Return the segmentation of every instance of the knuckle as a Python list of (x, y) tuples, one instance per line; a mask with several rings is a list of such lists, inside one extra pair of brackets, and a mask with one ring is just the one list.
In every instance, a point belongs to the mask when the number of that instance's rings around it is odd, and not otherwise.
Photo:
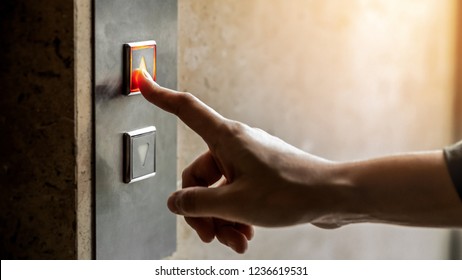
[(185, 106), (190, 106), (195, 103), (197, 99), (192, 93), (186, 92), (181, 92), (179, 95), (180, 100), (180, 104), (183, 104)]
[(175, 97), (177, 98), (176, 103), (177, 103), (175, 115), (176, 115), (181, 118), (187, 116), (187, 112), (191, 112), (191, 109), (197, 107), (197, 106), (200, 101), (192, 93), (186, 92), (178, 92), (177, 96)]
[(185, 108), (189, 108), (193, 105), (196, 100), (196, 99), (191, 93), (187, 92), (178, 92), (178, 94), (176, 96), (177, 100), (176, 101), (177, 105), (175, 109), (175, 112), (172, 112), (176, 115), (179, 116), (184, 113)]
[(196, 99), (194, 95), (192, 93), (188, 92), (180, 92), (179, 96), (180, 96), (182, 102), (185, 103), (190, 103)]
[(232, 120), (223, 125), (225, 126), (224, 127), (223, 132), (225, 138), (231, 138), (238, 137), (245, 133), (247, 127), (246, 125), (242, 123), (237, 121)]

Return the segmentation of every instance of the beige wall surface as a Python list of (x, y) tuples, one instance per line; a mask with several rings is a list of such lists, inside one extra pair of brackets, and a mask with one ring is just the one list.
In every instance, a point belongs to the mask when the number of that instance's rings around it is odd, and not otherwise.
[[(223, 115), (263, 129), (308, 152), (334, 160), (351, 160), (391, 153), (440, 148), (451, 142), (453, 135), (455, 38), (455, 0), (396, 1), (382, 0), (315, 1), (301, 0), (179, 0), (179, 89), (192, 92)], [(448, 253), (448, 233), (444, 230), (428, 230), (379, 225), (355, 225), (332, 231), (318, 229), (308, 225), (279, 229), (258, 229), (247, 254), (239, 256), (217, 243), (203, 244), (181, 218), (178, 230), (178, 251), (172, 258), (326, 259), (375, 258), (445, 258)], [(199, 138), (181, 123), (179, 129), (179, 172), (206, 148)]]
[(92, 150), (93, 146), (92, 137), (92, 122), (93, 124), (92, 111), (92, 25), (91, 12), (92, 0), (74, 0), (74, 84), (75, 98), (74, 102), (75, 134), (75, 173), (77, 185), (76, 192), (76, 257), (79, 259), (91, 259), (93, 255), (92, 246), (92, 236), (93, 232), (92, 215), (93, 210), (92, 199)]

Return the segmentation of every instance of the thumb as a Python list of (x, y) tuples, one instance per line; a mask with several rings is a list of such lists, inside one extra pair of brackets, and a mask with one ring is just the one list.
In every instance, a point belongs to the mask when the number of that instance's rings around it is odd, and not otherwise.
[(190, 187), (183, 189), (176, 192), (171, 195), (168, 200), (167, 205), (170, 211), (177, 214), (189, 217), (212, 217), (223, 218), (225, 210), (223, 207), (226, 203), (224, 203), (223, 188)]

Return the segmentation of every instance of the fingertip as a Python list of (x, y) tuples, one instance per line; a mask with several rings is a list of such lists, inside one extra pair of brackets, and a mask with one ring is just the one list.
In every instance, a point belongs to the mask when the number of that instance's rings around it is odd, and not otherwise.
[(219, 241), (223, 244), (229, 247), (237, 253), (241, 254), (245, 253), (248, 247), (248, 241), (245, 235), (241, 233), (235, 229), (231, 227), (222, 227), (217, 229), (216, 236)]
[(199, 238), (200, 236), (201, 241), (203, 241), (205, 243), (211, 243), (214, 239), (215, 236), (209, 235), (202, 235), (198, 233)]
[(245, 235), (248, 241), (252, 240), (254, 236), (254, 231), (253, 227), (250, 227), (249, 231), (245, 233)]
[(180, 213), (178, 205), (178, 192), (174, 192), (168, 199), (167, 202), (167, 206), (171, 212), (172, 212), (175, 214), (180, 215)]
[(255, 233), (254, 231), (254, 227), (250, 225), (246, 224), (237, 223), (235, 226), (237, 230), (243, 234), (247, 238), (245, 239), (249, 240), (249, 241), (253, 239)]
[(229, 244), (230, 248), (234, 250), (236, 253), (240, 254), (244, 254), (247, 250), (248, 246), (248, 242), (246, 241), (238, 243), (235, 243), (237, 244), (231, 243)]
[(134, 71), (136, 76), (137, 74), (139, 87), (142, 94), (148, 101), (152, 102), (153, 97), (156, 93), (156, 89), (158, 89), (158, 85), (145, 70), (138, 69)]
[(153, 80), (152, 76), (149, 74), (147, 70), (143, 69), (138, 69), (136, 70), (141, 70), (142, 73), (144, 78), (149, 80)]

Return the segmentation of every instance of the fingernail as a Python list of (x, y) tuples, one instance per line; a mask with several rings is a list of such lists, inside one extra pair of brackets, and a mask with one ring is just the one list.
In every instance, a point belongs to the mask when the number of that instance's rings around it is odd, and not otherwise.
[(146, 78), (150, 80), (152, 80), (152, 78), (150, 74), (144, 69), (142, 69), (142, 72), (145, 77)]

